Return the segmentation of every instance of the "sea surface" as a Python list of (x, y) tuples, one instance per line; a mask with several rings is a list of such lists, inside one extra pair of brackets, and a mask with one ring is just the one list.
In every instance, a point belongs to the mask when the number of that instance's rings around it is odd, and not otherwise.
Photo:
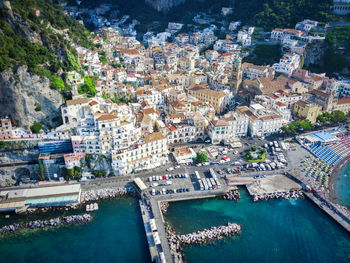
[[(91, 223), (84, 225), (67, 226), (54, 229), (29, 231), (23, 234), (8, 236), (0, 238), (0, 263), (21, 262), (31, 263), (32, 262), (49, 263), (78, 262), (150, 262), (150, 257), (144, 229), (139, 207), (137, 200), (132, 198), (124, 198), (111, 201), (104, 201), (99, 204), (100, 209), (94, 213), (94, 218)], [(57, 216), (57, 212), (52, 215)]]
[(337, 200), (336, 201), (341, 204), (350, 208), (350, 160), (339, 172), (335, 180), (334, 190), (335, 196)]
[(350, 235), (324, 213), (308, 199), (288, 200), (272, 200), (253, 203), (245, 189), (240, 189), (241, 198), (238, 202), (214, 199), (208, 199), (171, 203), (167, 213), (166, 218), (177, 232), (182, 234), (191, 232), (217, 225), (223, 225), (229, 222), (235, 222), (242, 225), (242, 233), (238, 236), (202, 245), (186, 246), (183, 251), (187, 262), (211, 263), (216, 262), (275, 263), (318, 262), (323, 263), (328, 262), (341, 263), (350, 262)]
[[(295, 200), (275, 200), (253, 203), (243, 187), (239, 202), (209, 199), (172, 203), (165, 217), (172, 224), (178, 233), (186, 233), (213, 226), (225, 224), (229, 222), (236, 222), (242, 224), (242, 235), (201, 246), (185, 247), (184, 251), (187, 262), (208, 262), (212, 263), (221, 262), (267, 262), (271, 263), (322, 262), (350, 262), (350, 235), (328, 217), (317, 207), (307, 199)], [(67, 226), (43, 230), (27, 231), (23, 233), (0, 238), (0, 248), (1, 262), (54, 262), (126, 262), (131, 263), (150, 262), (149, 252), (139, 208), (138, 201), (132, 198), (125, 198), (100, 202), (100, 209), (94, 213), (94, 218), (92, 222), (85, 225)], [(62, 212), (52, 212), (41, 215), (31, 215), (30, 220), (38, 218), (47, 218), (59, 216)], [(0, 225), (7, 223), (19, 222), (21, 217), (13, 216), (9, 219), (0, 218)], [(64, 214), (78, 213), (80, 211), (72, 211)]]

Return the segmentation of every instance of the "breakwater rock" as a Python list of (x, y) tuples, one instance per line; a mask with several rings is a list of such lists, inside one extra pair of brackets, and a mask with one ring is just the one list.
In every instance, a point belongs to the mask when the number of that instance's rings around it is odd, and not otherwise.
[(169, 206), (169, 203), (166, 201), (161, 201), (160, 204), (160, 209), (163, 214), (165, 214), (166, 213)]
[(292, 190), (288, 192), (264, 193), (262, 194), (256, 194), (252, 196), (254, 202), (261, 200), (276, 199), (285, 199), (287, 200), (291, 198), (300, 198), (304, 197), (303, 192), (300, 190)]
[(133, 195), (136, 194), (135, 189), (136, 188), (130, 187), (109, 187), (107, 188), (99, 189), (95, 189), (82, 192), (81, 197), (81, 201), (82, 203), (91, 201), (95, 201), (103, 199), (108, 199), (113, 198), (119, 196), (129, 195)]
[(227, 225), (210, 227), (210, 229), (206, 229), (192, 233), (187, 234), (183, 235), (178, 235), (177, 238), (178, 239), (180, 243), (188, 245), (195, 244), (201, 244), (225, 237), (227, 237), (232, 236), (241, 232), (241, 227), (239, 224), (233, 223), (228, 223)]
[(63, 217), (59, 217), (47, 220), (36, 220), (25, 223), (15, 224), (4, 226), (0, 229), (0, 236), (5, 234), (14, 233), (23, 229), (37, 229), (49, 227), (54, 227), (62, 225), (79, 224), (87, 223), (91, 221), (93, 217), (89, 214), (83, 214), (81, 215), (72, 215)]
[(191, 233), (182, 235), (176, 235), (172, 228), (167, 225), (166, 227), (166, 231), (170, 247), (171, 254), (173, 255), (174, 262), (183, 262), (182, 252), (181, 245), (203, 244), (212, 241), (235, 235), (241, 233), (241, 226), (238, 224), (229, 222), (227, 225), (218, 226), (214, 226), (209, 229), (206, 229)]
[(238, 201), (240, 198), (240, 194), (238, 190), (231, 190), (229, 191), (225, 194), (221, 196), (220, 195), (220, 199), (227, 200), (231, 200)]

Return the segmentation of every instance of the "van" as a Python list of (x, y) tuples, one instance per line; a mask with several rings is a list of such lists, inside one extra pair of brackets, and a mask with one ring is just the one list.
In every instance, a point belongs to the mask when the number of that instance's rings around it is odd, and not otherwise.
[(167, 180), (166, 185), (172, 185), (172, 181), (168, 181)]

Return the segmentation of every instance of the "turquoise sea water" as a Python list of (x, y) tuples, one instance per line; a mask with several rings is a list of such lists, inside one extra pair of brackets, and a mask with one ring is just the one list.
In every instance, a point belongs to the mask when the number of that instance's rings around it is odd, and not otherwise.
[(350, 235), (327, 216), (317, 207), (307, 199), (291, 200), (275, 200), (253, 203), (245, 190), (241, 190), (241, 199), (238, 203), (230, 201), (213, 199), (198, 200), (174, 203), (171, 204), (166, 215), (167, 219), (178, 233), (187, 233), (215, 225), (222, 225), (228, 222), (235, 222), (242, 225), (242, 233), (238, 236), (200, 246), (185, 247), (184, 252), (187, 262), (199, 262), (203, 263), (222, 262), (260, 262), (277, 263), (282, 262), (287, 263), (306, 262), (319, 263), (330, 262), (350, 262)]
[[(325, 215), (321, 210), (308, 200), (275, 200), (256, 203), (251, 202), (245, 190), (241, 190), (241, 200), (237, 202), (213, 199), (199, 200), (175, 203), (171, 204), (166, 217), (179, 233), (186, 233), (212, 226), (225, 224), (230, 221), (240, 223), (242, 227), (242, 235), (201, 246), (186, 247), (184, 253), (188, 262), (208, 262), (212, 263), (221, 262), (294, 262), (350, 262), (350, 236), (340, 227)], [(100, 208), (95, 214), (94, 220), (90, 224), (78, 226), (70, 226), (53, 229), (32, 231), (22, 234), (0, 238), (0, 248), (1, 262), (122, 262), (150, 262), (149, 253), (137, 200), (129, 198), (100, 202)], [(11, 220), (19, 221), (18, 217)], [(49, 213), (43, 217), (50, 217)]]
[(48, 262), (52, 263), (57, 262), (150, 262), (150, 257), (137, 199), (126, 198), (110, 201), (105, 201), (100, 203), (100, 209), (96, 212), (93, 220), (90, 224), (77, 226), (68, 226), (55, 229), (31, 231), (31, 232), (14, 236), (4, 237), (0, 239), (0, 262), (4, 263), (17, 262), (39, 262), (43, 263)]
[(350, 162), (348, 162), (339, 172), (335, 181), (335, 197), (337, 198), (337, 202), (341, 204), (350, 208)]

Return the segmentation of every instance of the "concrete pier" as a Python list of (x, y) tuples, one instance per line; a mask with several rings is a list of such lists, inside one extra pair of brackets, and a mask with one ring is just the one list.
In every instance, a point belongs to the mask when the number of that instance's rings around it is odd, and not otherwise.
[(330, 209), (327, 205), (327, 201), (318, 199), (314, 194), (309, 192), (305, 192), (304, 194), (312, 201), (317, 205), (327, 214), (331, 217), (337, 222), (346, 230), (349, 232), (350, 232), (350, 224), (349, 220), (348, 220), (335, 212), (334, 210)]
[(149, 247), (152, 262), (161, 262), (159, 256), (158, 249), (153, 236), (153, 232), (151, 228), (150, 221), (152, 217), (152, 213), (149, 206), (148, 206), (146, 201), (140, 198), (139, 202), (142, 218), (143, 219), (146, 236)]

